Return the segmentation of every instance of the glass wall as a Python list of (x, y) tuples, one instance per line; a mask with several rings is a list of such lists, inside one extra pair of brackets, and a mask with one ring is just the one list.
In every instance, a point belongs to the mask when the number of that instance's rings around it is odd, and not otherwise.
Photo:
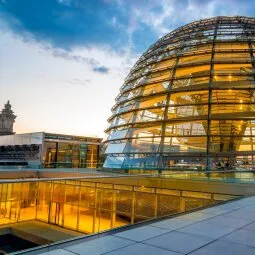
[(155, 170), (174, 169), (208, 170), (213, 169), (255, 169), (255, 150), (253, 137), (255, 132), (255, 96), (254, 67), (255, 38), (253, 34), (255, 27), (255, 19), (243, 17), (217, 17), (212, 19), (202, 20), (189, 24), (166, 35), (153, 45), (141, 57), (132, 69), (121, 88), (115, 104), (112, 109), (112, 115), (109, 119), (110, 124), (106, 131), (108, 135), (105, 140), (107, 157), (104, 166), (106, 168), (133, 169), (151, 169)]
[(189, 210), (217, 203), (221, 201), (232, 199), (237, 196), (225, 194), (216, 194), (204, 192), (196, 192), (181, 190), (167, 188), (167, 184), (162, 188), (156, 188), (141, 186), (117, 184), (113, 184), (117, 180), (109, 180), (108, 183), (101, 182), (99, 177), (97, 180), (63, 180), (41, 181), (28, 181), (5, 183), (0, 183), (0, 225), (31, 220), (35, 220), (44, 222), (84, 233), (93, 233), (149, 219), (155, 218)]
[(77, 143), (67, 142), (53, 142), (45, 141), (44, 144), (42, 163), (43, 167), (50, 168), (55, 168), (53, 167), (62, 168), (94, 168), (99, 167), (99, 145)]

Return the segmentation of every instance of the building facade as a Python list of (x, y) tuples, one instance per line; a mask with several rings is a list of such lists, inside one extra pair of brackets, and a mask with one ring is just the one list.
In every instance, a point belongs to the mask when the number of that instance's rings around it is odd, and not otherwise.
[(99, 157), (101, 138), (86, 137), (80, 136), (74, 136), (40, 132), (35, 133), (19, 134), (12, 135), (0, 136), (0, 165), (24, 166), (38, 168), (96, 168), (100, 166), (100, 157)]
[(109, 126), (106, 131), (107, 135), (105, 142), (106, 148), (105, 152), (107, 156), (104, 164), (105, 168), (164, 170), (171, 169), (194, 169), (198, 170), (223, 169), (253, 168), (255, 164), (255, 96), (254, 92), (255, 84), (255, 18), (238, 17), (218, 17), (196, 21), (174, 30), (160, 39), (143, 54), (131, 70), (120, 90), (120, 92), (112, 109), (112, 115), (109, 119)]

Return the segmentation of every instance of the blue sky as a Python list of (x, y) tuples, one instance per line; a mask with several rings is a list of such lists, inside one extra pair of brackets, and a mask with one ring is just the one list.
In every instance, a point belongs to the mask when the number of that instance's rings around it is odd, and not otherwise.
[(152, 44), (163, 35), (180, 26), (198, 19), (221, 15), (238, 15), (255, 16), (255, 1), (225, 0), (154, 0), (150, 1), (140, 0), (24, 0), (0, 0), (0, 104), (3, 105), (9, 98), (13, 105), (13, 109), (18, 116), (15, 127), (17, 133), (23, 132), (42, 131), (87, 135), (103, 136), (103, 131), (107, 125), (107, 119), (111, 114), (110, 110), (126, 75), (139, 56)]

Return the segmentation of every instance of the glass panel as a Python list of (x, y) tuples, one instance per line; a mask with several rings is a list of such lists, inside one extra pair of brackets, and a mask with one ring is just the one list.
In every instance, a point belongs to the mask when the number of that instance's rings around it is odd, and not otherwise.
[(247, 64), (241, 63), (243, 64), (214, 64), (214, 73), (215, 75), (220, 74), (227, 74), (230, 76), (227, 78), (232, 79), (231, 75), (237, 74), (248, 75), (253, 73), (252, 69), (252, 65), (251, 64)]
[(185, 106), (169, 106), (168, 109), (168, 119), (177, 119), (189, 117), (190, 121), (191, 120), (193, 119), (190, 117), (195, 117), (202, 116), (207, 117), (208, 111), (208, 105), (187, 105)]
[(121, 168), (123, 161), (124, 161), (124, 157), (116, 156), (107, 156), (105, 161), (103, 167), (109, 168), (113, 167), (116, 168)]
[(109, 154), (110, 153), (121, 153), (123, 152), (126, 145), (126, 143), (109, 143), (109, 144), (105, 152), (105, 153)]
[(208, 88), (209, 86), (209, 77), (187, 77), (184, 79), (176, 79), (173, 81), (172, 88), (174, 89), (186, 87), (191, 86), (195, 86), (201, 88)]
[(224, 43), (218, 42), (215, 44), (215, 48), (216, 52), (218, 50), (244, 50), (248, 49), (248, 43), (246, 42), (241, 43), (237, 42), (230, 42)]
[(159, 126), (154, 126), (143, 128), (130, 128), (127, 137), (131, 138), (134, 137), (138, 138), (141, 137), (151, 137), (160, 136), (161, 134), (161, 125), (157, 125)]
[(147, 156), (145, 159), (144, 156), (137, 154), (139, 155), (132, 155), (128, 157), (128, 156), (126, 157), (124, 162), (122, 166), (124, 168), (134, 168), (151, 169), (155, 169), (158, 165), (158, 161), (160, 160), (156, 157), (152, 156)]
[(157, 152), (159, 147), (161, 138), (159, 137), (155, 137), (151, 138), (147, 138), (133, 139), (132, 141), (128, 142), (124, 152)]
[(200, 137), (196, 136), (194, 137), (166, 137), (164, 140), (164, 152), (191, 152), (206, 151), (207, 147), (207, 137)]
[(219, 75), (215, 74), (213, 77), (213, 87), (220, 88), (224, 88), (229, 89), (228, 93), (229, 91), (230, 93), (233, 88), (253, 88), (255, 83), (254, 84), (254, 80), (253, 76), (243, 76), (229, 75)]
[(209, 74), (210, 66), (211, 65), (205, 65), (201, 66), (197, 66), (178, 68), (176, 69), (175, 78), (184, 77), (201, 76), (206, 75), (204, 74)]
[(44, 167), (54, 167), (54, 164), (57, 160), (56, 156), (57, 158), (56, 149), (57, 143), (53, 142), (44, 142), (43, 153), (43, 159)]
[(205, 119), (204, 121), (190, 122), (186, 122), (174, 124), (167, 124), (166, 127), (165, 136), (187, 136), (191, 135), (195, 136), (200, 135), (206, 135), (207, 133), (207, 122)]
[(211, 54), (205, 54), (201, 55), (197, 55), (189, 56), (180, 57), (179, 60), (178, 65), (189, 64), (193, 64), (197, 63), (197, 64), (206, 62), (210, 62), (211, 60)]

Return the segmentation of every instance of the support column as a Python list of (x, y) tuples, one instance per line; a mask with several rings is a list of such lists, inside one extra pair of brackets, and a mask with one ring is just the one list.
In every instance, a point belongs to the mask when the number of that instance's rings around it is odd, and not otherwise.
[(154, 218), (157, 218), (158, 204), (158, 195), (159, 194), (155, 193), (155, 201), (154, 214)]
[(132, 200), (132, 204), (131, 219), (131, 224), (134, 224), (135, 218), (135, 194), (134, 187), (133, 185)]
[[(97, 188), (95, 185), (95, 190), (94, 205), (94, 209), (93, 220), (92, 233), (95, 233), (96, 231), (96, 224), (97, 210), (98, 196), (97, 192)], [(96, 186), (96, 183), (95, 184)]]
[(210, 150), (210, 145), (211, 127), (211, 114), (212, 96), (212, 87), (213, 83), (214, 67), (214, 59), (215, 47), (215, 43), (217, 35), (218, 22), (219, 22), (217, 18), (215, 25), (213, 42), (212, 49), (211, 61), (210, 66), (210, 71), (209, 86), (208, 105), (207, 127), (207, 140), (206, 159), (206, 172), (209, 172), (211, 167)]
[(185, 198), (181, 196), (180, 199), (180, 204), (179, 208), (180, 212), (185, 212), (185, 208), (186, 210), (185, 205)]
[(161, 174), (162, 172), (163, 167), (164, 169), (163, 156), (163, 151), (165, 134), (166, 126), (166, 121), (168, 118), (168, 111), (170, 99), (171, 92), (173, 80), (175, 76), (176, 68), (179, 62), (179, 57), (177, 52), (177, 55), (175, 63), (172, 70), (173, 70), (170, 79), (169, 84), (167, 88), (167, 94), (166, 99), (165, 108), (163, 116), (163, 121), (161, 131), (161, 139), (158, 152), (159, 150), (158, 173)]
[(116, 219), (116, 205), (117, 197), (116, 190), (113, 190), (112, 205), (111, 221), (111, 228), (114, 228), (115, 227)]

